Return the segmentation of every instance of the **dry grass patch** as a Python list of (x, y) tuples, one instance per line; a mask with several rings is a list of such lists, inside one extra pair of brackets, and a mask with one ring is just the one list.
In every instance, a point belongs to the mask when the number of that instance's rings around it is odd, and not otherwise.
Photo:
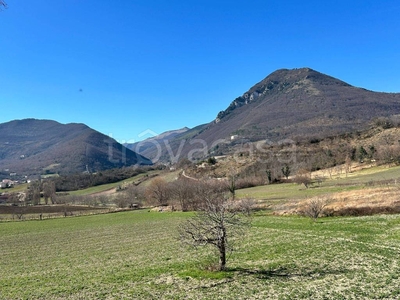
[(329, 216), (357, 216), (378, 214), (385, 213), (389, 214), (400, 213), (400, 200), (398, 196), (400, 190), (396, 187), (379, 187), (377, 188), (367, 188), (360, 190), (347, 191), (331, 194), (313, 197), (303, 200), (292, 200), (275, 207), (274, 214), (279, 215), (302, 214), (311, 203), (318, 202), (324, 200), (325, 203), (322, 215)]
[(399, 191), (398, 187), (379, 187), (377, 188), (369, 188), (361, 190), (338, 193), (332, 197), (333, 201), (327, 208), (332, 215), (369, 215), (379, 213), (400, 213), (400, 201), (398, 197)]

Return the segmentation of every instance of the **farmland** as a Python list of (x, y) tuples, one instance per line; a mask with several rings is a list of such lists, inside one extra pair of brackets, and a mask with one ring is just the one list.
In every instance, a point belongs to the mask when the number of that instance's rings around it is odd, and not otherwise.
[(297, 206), (308, 199), (318, 197), (327, 197), (331, 199), (331, 208), (335, 210), (339, 210), (345, 207), (358, 208), (362, 207), (367, 208), (374, 207), (378, 211), (384, 212), (388, 207), (393, 212), (398, 212), (400, 209), (400, 203), (397, 196), (400, 186), (400, 167), (377, 166), (355, 171), (347, 175), (349, 176), (335, 174), (332, 178), (327, 178), (319, 184), (316, 183), (314, 178), (314, 184), (309, 188), (293, 183), (287, 183), (268, 185), (238, 190), (237, 193), (238, 198), (249, 198), (256, 199), (260, 206), (278, 213), (285, 212), (294, 213)]
[[(394, 214), (353, 217), (325, 217), (313, 222), (309, 219), (291, 214), (283, 216), (278, 212), (289, 210), (308, 198), (327, 195), (335, 200), (335, 205), (397, 205), (398, 183), (400, 176), (400, 167), (389, 168), (382, 166), (351, 172), (347, 177), (335, 175), (320, 184), (315, 184), (307, 189), (303, 186), (293, 183), (274, 184), (238, 190), (237, 198), (249, 197), (255, 199), (262, 209), (254, 213), (251, 226), (244, 237), (235, 242), (235, 250), (229, 256), (227, 270), (223, 272), (212, 271), (218, 257), (209, 249), (194, 250), (183, 247), (177, 239), (177, 225), (190, 217), (192, 213), (139, 210), (105, 214), (78, 216), (64, 218), (11, 222), (0, 222), (0, 299), (279, 299), (396, 299), (400, 297), (399, 285), (400, 281), (400, 214)], [(78, 194), (85, 195), (100, 193), (116, 186), (100, 186), (95, 189), (82, 190)], [(174, 180), (178, 173), (174, 172), (162, 175), (167, 180)], [(140, 175), (118, 184), (140, 180), (144, 175)]]
[(305, 218), (295, 217), (278, 217), (259, 212), (253, 217), (253, 225), (229, 258), (227, 272), (209, 272), (206, 267), (215, 262), (212, 252), (188, 250), (182, 247), (176, 237), (176, 225), (192, 213), (159, 213), (142, 210), (113, 214), (34, 221), (0, 223), (0, 287), (0, 299), (7, 299), (245, 299), (394, 299), (400, 296), (399, 286), (400, 215), (380, 215), (365, 217), (321, 218), (316, 224)]

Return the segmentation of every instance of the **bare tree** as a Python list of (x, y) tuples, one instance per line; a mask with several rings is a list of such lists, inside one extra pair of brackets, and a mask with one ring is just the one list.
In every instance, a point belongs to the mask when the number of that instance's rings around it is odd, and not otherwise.
[(244, 198), (237, 201), (235, 201), (236, 206), (234, 207), (239, 211), (240, 211), (250, 217), (256, 204), (256, 201), (252, 198)]
[(311, 178), (311, 174), (308, 170), (304, 169), (300, 169), (297, 173), (297, 174), (295, 178), (295, 182), (298, 184), (304, 184), (304, 185), (307, 189), (308, 187), (312, 182)]
[(32, 203), (33, 205), (37, 205), (40, 204), (40, 200), (41, 194), (40, 196), (41, 189), (41, 185), (40, 181), (32, 181), (29, 186), (27, 192), (26, 201)]
[(225, 194), (220, 192), (213, 192), (207, 191), (203, 196), (203, 201), (201, 210), (197, 211), (195, 215), (179, 226), (179, 232), (180, 238), (183, 243), (196, 247), (209, 245), (214, 247), (218, 250), (219, 256), (219, 263), (218, 270), (226, 270), (227, 252), (232, 250), (231, 240), (234, 236), (239, 234), (245, 226), (250, 224), (249, 219), (239, 210), (233, 206), (234, 201), (228, 200)]
[(100, 205), (101, 206), (106, 207), (110, 202), (110, 198), (106, 195), (99, 195), (98, 197), (97, 195), (98, 202)]
[(323, 182), (325, 178), (322, 176), (316, 175), (315, 178), (314, 178), (318, 185), (318, 186), (322, 186), (321, 185)]
[(13, 218), (14, 220), (14, 215), (20, 220), (22, 220), (25, 213), (26, 213), (27, 209), (27, 207), (25, 206), (15, 206), (17, 207), (13, 207)]
[(6, 8), (7, 8), (7, 4), (2, 0), (0, 0), (0, 9), (1, 11), (3, 7)]
[(341, 175), (343, 167), (340, 163), (339, 165), (336, 165), (335, 168), (334, 168), (338, 178), (341, 178)]
[(382, 145), (378, 148), (377, 153), (377, 157), (381, 162), (382, 163), (395, 164), (399, 164), (400, 162), (400, 154), (399, 156), (400, 150), (400, 146), (396, 145)]
[(178, 202), (182, 211), (195, 210), (197, 207), (196, 202), (196, 187), (199, 182), (192, 180), (183, 177), (173, 182), (170, 186), (171, 192), (171, 197)]
[(348, 154), (345, 159), (345, 169), (346, 177), (347, 179), (348, 175), (351, 171), (352, 162), (350, 157)]
[(21, 205), (20, 196), (19, 198), (17, 193), (12, 193), (8, 195), (8, 197), (7, 202), (12, 204), (13, 207)]
[(169, 201), (170, 194), (167, 182), (164, 179), (160, 178), (155, 178), (155, 179), (151, 181), (151, 182), (146, 189), (146, 197), (150, 202), (154, 202), (158, 205), (167, 205), (168, 199)]
[(55, 200), (56, 191), (55, 182), (50, 180), (47, 181), (45, 181), (42, 186), (43, 191), (43, 195), (45, 202), (46, 206), (48, 203), (49, 198), (54, 205), (56, 201)]
[(145, 198), (144, 193), (144, 189), (140, 186), (130, 185), (122, 192), (118, 192), (116, 198), (115, 196), (114, 203), (120, 208), (125, 208), (127, 207), (132, 208), (136, 208), (141, 207)]
[(320, 217), (323, 212), (325, 208), (329, 203), (328, 199), (324, 197), (320, 197), (316, 198), (310, 199), (300, 211), (300, 214), (310, 217), (314, 222)]
[(127, 208), (129, 205), (129, 200), (126, 194), (124, 193), (119, 193), (113, 200), (113, 201), (118, 208)]
[(330, 179), (332, 179), (332, 175), (333, 171), (334, 168), (332, 167), (331, 167), (327, 168), (327, 169)]
[(129, 198), (129, 206), (132, 207), (135, 205), (138, 207), (142, 206), (145, 199), (145, 192), (143, 186), (129, 185), (125, 192), (126, 193), (128, 198)]

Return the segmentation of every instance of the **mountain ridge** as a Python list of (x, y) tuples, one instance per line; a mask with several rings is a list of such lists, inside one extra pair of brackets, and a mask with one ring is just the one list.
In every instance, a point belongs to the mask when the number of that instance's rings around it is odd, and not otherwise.
[(0, 124), (0, 168), (3, 172), (7, 170), (14, 173), (34, 174), (51, 173), (59, 173), (63, 174), (89, 171), (94, 172), (107, 169), (139, 164), (150, 165), (152, 161), (126, 148), (111, 138), (81, 123), (72, 123), (64, 124), (51, 120), (30, 119), (15, 120)]
[[(341, 80), (314, 70), (310, 68), (301, 68), (297, 69), (282, 69), (275, 71), (253, 86), (240, 96), (233, 100), (226, 109), (218, 113), (214, 120), (206, 124), (192, 136), (188, 137), (182, 147), (182, 136), (178, 136), (168, 142), (173, 153), (177, 153), (186, 158), (194, 153), (196, 149), (195, 141), (202, 141), (197, 144), (197, 158), (223, 154), (234, 144), (258, 141), (269, 141), (276, 142), (286, 139), (310, 139), (316, 137), (325, 137), (354, 131), (367, 129), (373, 119), (381, 117), (389, 117), (400, 114), (400, 93), (393, 93), (375, 92), (362, 88), (355, 87)], [(163, 158), (168, 157), (168, 149), (163, 148), (159, 157)], [(201, 142), (206, 146), (201, 149)]]
[(160, 134), (135, 143), (125, 143), (124, 145), (129, 149), (138, 153), (139, 152), (153, 161), (158, 161), (158, 151), (159, 147), (165, 146), (171, 140), (186, 133), (186, 132), (191, 130), (187, 126), (179, 129), (173, 130), (169, 130)]
[[(245, 121), (230, 125), (225, 136), (236, 132), (231, 128), (236, 126), (236, 130), (248, 130), (251, 125), (259, 126), (271, 129), (261, 132), (261, 138), (278, 138), (287, 136), (283, 130), (276, 130), (277, 127), (287, 128), (292, 136), (295, 131), (299, 136), (308, 130), (305, 126), (297, 126), (305, 122), (309, 122), (314, 119), (320, 125), (330, 124), (331, 129), (336, 124), (343, 128), (337, 128), (329, 133), (338, 133), (344, 130), (352, 130), (360, 128), (359, 126), (377, 116), (382, 116), (386, 117), (400, 112), (399, 102), (400, 94), (391, 94), (379, 92), (374, 92), (354, 87), (343, 81), (307, 68), (290, 70), (282, 69), (274, 72), (252, 87), (241, 96), (235, 99), (225, 111), (219, 113), (214, 123), (221, 124), (213, 127), (222, 127), (222, 122), (227, 121), (234, 115)], [(217, 134), (218, 138), (225, 138), (218, 134)], [(393, 96), (397, 100), (391, 101)], [(252, 134), (245, 134), (248, 138)]]
[[(280, 69), (267, 76), (231, 102), (225, 110), (219, 112), (211, 122), (199, 125), (191, 129), (170, 130), (160, 135), (135, 144), (125, 144), (140, 154), (127, 149), (112, 139), (96, 131), (81, 123), (72, 123), (63, 125), (55, 121), (43, 120), (47, 122), (40, 131), (35, 129), (40, 120), (32, 119), (9, 121), (7, 129), (0, 123), (0, 169), (9, 168), (5, 161), (5, 157), (12, 158), (15, 168), (21, 171), (27, 162), (34, 166), (35, 173), (42, 169), (51, 172), (59, 172), (61, 168), (67, 170), (66, 157), (70, 159), (72, 169), (83, 171), (89, 169), (98, 170), (104, 167), (109, 168), (139, 163), (152, 164), (149, 158), (154, 162), (167, 162), (174, 163), (183, 158), (193, 160), (200, 159), (213, 155), (221, 155), (234, 151), (238, 146), (253, 142), (275, 143), (287, 139), (294, 140), (320, 138), (367, 129), (375, 118), (388, 118), (400, 115), (400, 93), (392, 93), (376, 92), (353, 86), (341, 80), (308, 68)], [(7, 136), (21, 143), (15, 147), (7, 141)], [(39, 155), (45, 149), (51, 150), (52, 155)], [(29, 146), (31, 152), (28, 156), (22, 149)], [(55, 152), (64, 162), (60, 162), (55, 157)], [(29, 157), (36, 156), (37, 163)], [(76, 143), (76, 147), (71, 148), (71, 143)], [(28, 132), (28, 140), (24, 133)]]

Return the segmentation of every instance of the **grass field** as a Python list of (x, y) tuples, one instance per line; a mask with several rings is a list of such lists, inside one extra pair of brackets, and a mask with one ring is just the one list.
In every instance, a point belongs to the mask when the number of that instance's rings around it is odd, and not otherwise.
[(343, 173), (339, 178), (336, 174), (332, 180), (328, 178), (319, 185), (315, 183), (307, 190), (304, 185), (299, 185), (295, 183), (289, 183), (275, 184), (243, 189), (237, 191), (238, 198), (252, 198), (258, 200), (267, 206), (274, 206), (286, 203), (289, 201), (306, 199), (323, 195), (333, 195), (339, 193), (364, 190), (369, 194), (369, 190), (365, 190), (370, 186), (400, 188), (400, 166), (390, 168), (382, 166), (365, 169), (351, 173), (346, 177)]
[(96, 194), (115, 189), (119, 186), (121, 186), (129, 184), (143, 180), (144, 177), (149, 176), (149, 177), (157, 175), (160, 172), (156, 171), (148, 171), (150, 172), (140, 174), (136, 176), (129, 178), (125, 180), (113, 183), (96, 186), (85, 189), (74, 191), (68, 192), (69, 194), (74, 195), (78, 195), (80, 196)]
[(176, 237), (176, 225), (191, 215), (190, 213), (161, 213), (141, 211), (39, 221), (0, 223), (0, 299), (396, 299), (400, 298), (400, 256), (400, 215), (379, 215), (370, 217), (324, 218), (315, 223), (301, 217), (277, 217), (260, 212), (253, 218), (253, 225), (228, 260), (228, 272), (211, 272), (204, 269), (215, 258), (210, 251), (195, 251), (182, 248)]
[(96, 186), (85, 189), (74, 191), (68, 192), (69, 194), (83, 196), (96, 194), (112, 190), (115, 190), (118, 186), (129, 185), (127, 184), (137, 183), (142, 180), (141, 186), (147, 186), (151, 181), (150, 179), (161, 174), (162, 178), (168, 182), (174, 180), (178, 177), (179, 171), (171, 172), (149, 171), (150, 172), (140, 174), (136, 176), (129, 178), (125, 180), (113, 183)]

